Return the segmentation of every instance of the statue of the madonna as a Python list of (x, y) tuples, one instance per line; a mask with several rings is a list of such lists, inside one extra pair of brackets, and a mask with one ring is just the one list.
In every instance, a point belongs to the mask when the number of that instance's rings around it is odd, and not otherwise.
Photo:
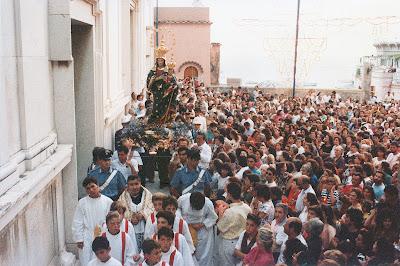
[(162, 43), (160, 47), (157, 48), (155, 53), (156, 57), (155, 67), (150, 71), (147, 77), (147, 89), (153, 94), (153, 106), (151, 114), (148, 121), (151, 124), (163, 124), (171, 122), (173, 120), (176, 109), (176, 99), (178, 92), (178, 88), (176, 78), (173, 73), (174, 63), (166, 64), (166, 58), (165, 56), (168, 51), (166, 47)]

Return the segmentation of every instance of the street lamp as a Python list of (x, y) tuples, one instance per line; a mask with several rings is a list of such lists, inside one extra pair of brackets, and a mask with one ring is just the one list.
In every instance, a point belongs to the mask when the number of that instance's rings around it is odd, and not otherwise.
[(301, 0), (298, 0), (297, 7), (297, 15), (296, 28), (295, 47), (294, 61), (293, 78), (293, 83), (292, 92), (292, 96), (295, 97), (296, 83), (297, 62), (298, 46), (299, 30), (299, 26), (300, 8)]
[(156, 48), (158, 48), (159, 44), (159, 38), (158, 34), (159, 35), (158, 31), (159, 19), (159, 0), (156, 0)]

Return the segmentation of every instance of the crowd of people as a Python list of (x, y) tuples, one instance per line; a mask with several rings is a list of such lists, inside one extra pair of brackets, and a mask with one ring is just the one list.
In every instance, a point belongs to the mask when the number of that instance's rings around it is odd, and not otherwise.
[[(380, 103), (364, 102), (349, 98), (344, 100), (335, 92), (325, 95), (311, 91), (305, 96), (292, 98), (282, 95), (273, 95), (261, 90), (233, 89), (225, 92), (208, 88), (186, 80), (180, 80), (175, 120), (168, 127), (173, 137), (160, 141), (156, 147), (147, 147), (136, 137), (123, 134), (123, 130), (117, 132), (115, 138), (115, 152), (97, 146), (93, 151), (93, 162), (83, 183), (88, 196), (81, 198), (77, 207), (72, 228), (79, 251), (81, 265), (122, 265), (221, 266), (244, 265), (257, 266), (280, 265), (397, 265), (400, 251), (398, 215), (400, 211), (399, 194), (400, 182), (400, 130), (399, 101), (392, 100)], [(151, 108), (151, 95), (132, 94), (132, 107), (122, 121), (123, 129), (133, 120), (147, 118)], [(169, 187), (168, 193), (152, 192), (146, 188), (146, 182), (153, 182), (157, 170), (161, 188)]]

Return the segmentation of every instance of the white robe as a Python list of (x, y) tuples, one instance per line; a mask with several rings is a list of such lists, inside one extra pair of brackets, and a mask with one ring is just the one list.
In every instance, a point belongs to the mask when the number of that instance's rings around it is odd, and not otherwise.
[(79, 255), (79, 259), (82, 266), (88, 265), (89, 261), (94, 258), (94, 254), (92, 251), (92, 242), (95, 237), (94, 233), (94, 229), (98, 226), (101, 231), (101, 226), (104, 222), (107, 214), (113, 201), (109, 198), (103, 195), (99, 196), (101, 197), (95, 198), (91, 198), (87, 196), (79, 200), (78, 204), (76, 208), (72, 225), (72, 229), (73, 237), (74, 242), (83, 242), (83, 249), (78, 250)]
[(161, 260), (166, 262), (170, 264), (171, 254), (174, 250), (176, 250), (174, 258), (173, 263), (169, 265), (178, 266), (185, 266), (182, 255), (175, 247), (171, 246), (168, 252), (162, 252), (162, 256)]
[(205, 203), (202, 209), (198, 211), (197, 210), (193, 210), (190, 204), (190, 197), (191, 193), (180, 196), (178, 202), (178, 208), (182, 214), (182, 218), (189, 224), (199, 223), (203, 223), (204, 227), (197, 231), (197, 236), (198, 242), (196, 247), (195, 256), (197, 260), (199, 265), (212, 265), (213, 256), (214, 248), (214, 240), (213, 227), (216, 223), (218, 217), (214, 210), (214, 207), (211, 201), (207, 198), (205, 199)]
[[(169, 265), (168, 263), (163, 261), (162, 259), (160, 262), (152, 266), (169, 266)], [(140, 263), (139, 266), (151, 266), (147, 264), (145, 260), (144, 262)]]
[[(138, 254), (138, 250), (136, 238), (135, 231), (133, 226), (132, 223), (125, 218), (123, 218), (122, 222), (121, 220), (120, 231), (123, 232), (124, 232), (128, 234), (131, 239), (132, 243), (134, 248), (135, 254)], [(107, 227), (105, 222), (103, 225), (103, 232), (107, 232)], [(128, 227), (126, 228), (126, 222), (128, 225)]]
[[(179, 216), (176, 215), (175, 218), (173, 228), (174, 233), (178, 233), (182, 234), (185, 238), (190, 248), (192, 254), (194, 253), (195, 249), (191, 235), (189, 229), (187, 222)], [(147, 222), (146, 221), (146, 228), (144, 238), (147, 239), (151, 238), (151, 236), (155, 234), (157, 230), (157, 222), (156, 220), (154, 224), (151, 224), (151, 222), (150, 217), (149, 217)], [(179, 225), (181, 220), (183, 221), (182, 226), (182, 232), (179, 232)], [(148, 221), (150, 224), (148, 227)]]
[[(110, 255), (122, 263), (122, 232), (120, 232), (116, 235), (113, 235), (108, 232), (105, 232), (106, 237), (110, 243), (111, 251)], [(125, 242), (124, 262), (124, 266), (130, 266), (134, 265), (133, 255), (134, 256), (138, 254), (138, 253), (134, 246), (132, 241), (129, 235), (125, 234), (126, 237)]]
[(123, 265), (119, 261), (112, 257), (106, 262), (102, 262), (97, 258), (94, 259), (89, 262), (88, 266), (119, 266)]
[[(186, 241), (185, 237), (183, 235), (176, 233), (174, 233), (174, 238), (172, 244), (181, 254), (183, 258), (184, 264), (186, 266), (193, 266), (195, 265), (193, 259), (190, 248)], [(158, 239), (157, 235), (155, 234), (150, 238), (157, 241)], [(176, 247), (175, 245), (176, 241), (175, 237), (178, 237), (178, 243), (179, 247)]]

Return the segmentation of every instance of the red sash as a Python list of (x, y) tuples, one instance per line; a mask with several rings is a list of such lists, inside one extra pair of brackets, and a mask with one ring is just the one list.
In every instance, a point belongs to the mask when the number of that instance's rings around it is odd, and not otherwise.
[(175, 233), (174, 236), (174, 244), (176, 249), (179, 250), (179, 233)]
[[(125, 232), (121, 232), (122, 244), (122, 265), (124, 265), (125, 254), (126, 238), (126, 234)], [(102, 237), (106, 237), (106, 232), (103, 232), (102, 235)]]
[(176, 248), (171, 254), (170, 256), (169, 263), (170, 266), (173, 266), (174, 262), (174, 260), (176, 253)]
[(181, 218), (179, 222), (178, 231), (178, 233), (183, 234), (183, 224), (184, 220)]
[(154, 212), (150, 214), (152, 215), (150, 216), (152, 224), (156, 223), (155, 222), (155, 213)]
[(125, 233), (128, 233), (129, 227), (129, 223), (127, 219), (125, 219)]

